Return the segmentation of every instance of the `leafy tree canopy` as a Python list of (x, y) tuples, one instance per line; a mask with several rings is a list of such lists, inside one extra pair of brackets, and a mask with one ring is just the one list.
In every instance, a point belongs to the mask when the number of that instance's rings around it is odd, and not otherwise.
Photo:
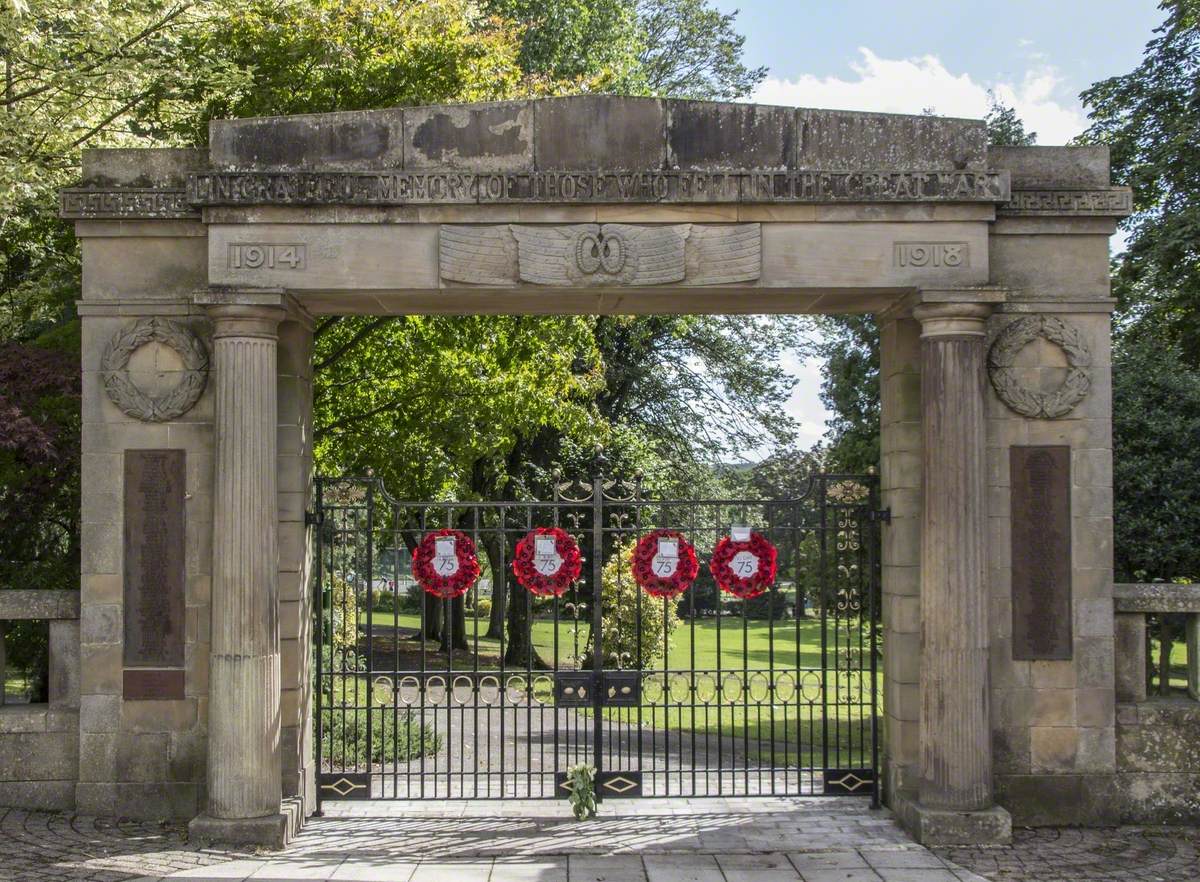
[(1081, 94), (1093, 122), (1081, 140), (1110, 146), (1114, 181), (1133, 187), (1135, 214), (1122, 223), (1129, 236), (1127, 250), (1115, 260), (1114, 289), (1119, 301), (1119, 319), (1123, 324), (1140, 323), (1152, 333), (1178, 347), (1180, 357), (1189, 365), (1200, 366), (1200, 2), (1196, 0), (1164, 0), (1165, 20), (1146, 47), (1142, 62), (1130, 73), (1100, 81)]

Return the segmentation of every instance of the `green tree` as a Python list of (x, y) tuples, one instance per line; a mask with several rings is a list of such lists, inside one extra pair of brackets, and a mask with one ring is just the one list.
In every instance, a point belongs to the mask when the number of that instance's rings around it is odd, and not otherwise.
[(1023, 122), (1012, 107), (1004, 104), (989, 90), (988, 95), (989, 109), (984, 118), (987, 128), (989, 144), (995, 146), (1032, 146), (1036, 144), (1037, 132), (1027, 132)]
[[(632, 563), (633, 541), (615, 543), (603, 569), (602, 580), (602, 619), (601, 642), (604, 666), (644, 670), (663, 657), (671, 635), (678, 624), (677, 601), (666, 601), (646, 595), (633, 578)], [(590, 647), (594, 644), (590, 635), (588, 641), (589, 652), (583, 663), (584, 668), (592, 666)]]
[(824, 465), (831, 470), (857, 474), (878, 468), (880, 423), (879, 334), (875, 318), (871, 315), (840, 315), (820, 317), (817, 322), (821, 337), (814, 347), (817, 354), (825, 359), (822, 369), (821, 400), (831, 413), (825, 438)]
[(1200, 579), (1200, 499), (1190, 478), (1200, 472), (1200, 370), (1186, 363), (1177, 349), (1145, 334), (1122, 337), (1115, 349), (1113, 366), (1114, 516), (1116, 578), (1120, 581), (1168, 581)]
[(1135, 214), (1121, 224), (1128, 235), (1127, 249), (1115, 260), (1114, 291), (1119, 300), (1118, 319), (1123, 325), (1135, 322), (1153, 327), (1155, 336), (1177, 347), (1180, 356), (1189, 366), (1200, 366), (1200, 115), (1200, 2), (1196, 0), (1165, 0), (1160, 4), (1167, 17), (1146, 47), (1142, 62), (1131, 73), (1099, 81), (1081, 94), (1092, 124), (1081, 140), (1110, 146), (1114, 181), (1133, 187)]
[(737, 11), (724, 14), (704, 0), (639, 0), (638, 15), (642, 32), (640, 59), (641, 74), (650, 93), (688, 98), (730, 100), (747, 96), (767, 76), (767, 67), (748, 68), (742, 60), (745, 38), (735, 30)]

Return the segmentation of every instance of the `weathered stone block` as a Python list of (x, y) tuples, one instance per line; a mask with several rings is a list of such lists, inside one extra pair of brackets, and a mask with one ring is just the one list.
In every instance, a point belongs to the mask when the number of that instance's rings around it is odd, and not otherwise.
[(1110, 183), (1109, 172), (1109, 151), (1107, 146), (1092, 146), (1074, 147), (1052, 146), (1009, 147), (991, 146), (986, 150), (989, 167), (1010, 170), (1013, 188), (1031, 189), (1076, 187), (1082, 189), (1108, 187)]
[(122, 782), (160, 782), (168, 780), (168, 735), (164, 733), (146, 734), (133, 734), (123, 733), (116, 737), (115, 780)]
[(797, 129), (794, 108), (720, 102), (671, 100), (666, 102), (668, 118), (667, 126), (668, 166), (682, 169), (716, 171), (743, 168), (785, 170), (795, 164), (797, 143)]
[(57, 590), (8, 589), (0, 592), (0, 620), (61, 619), (78, 619), (80, 612), (80, 595), (79, 591)]
[(1200, 705), (1190, 701), (1164, 699), (1143, 702), (1137, 706), (1138, 723), (1118, 726), (1116, 738), (1118, 768), (1123, 771), (1152, 772), (1183, 772), (1200, 768), (1200, 740), (1196, 736), (1200, 729)]
[(1120, 818), (1120, 803), (1116, 797), (1115, 776), (1102, 774), (1009, 775), (1001, 774), (996, 777), (996, 800), (1011, 812), (1014, 824), (1025, 826), (1099, 826), (1117, 824)]
[(76, 788), (76, 808), (80, 813), (103, 816), (119, 816), (142, 820), (182, 819), (194, 817), (198, 808), (197, 785), (193, 783), (168, 782), (164, 783), (80, 783)]
[(400, 167), (403, 161), (403, 112), (399, 107), (374, 111), (356, 111), (283, 117), (230, 120), (215, 120), (210, 123), (210, 156), (213, 166), (232, 169), (295, 168), (347, 169), (357, 167), (389, 168)]
[(79, 738), (76, 732), (41, 732), (0, 735), (0, 780), (15, 781), (58, 780), (70, 780), (77, 776), (79, 761)]
[(526, 101), (460, 105), (438, 105), (410, 108), (404, 111), (404, 164), (406, 169), (455, 169), (482, 172), (512, 172), (532, 170), (534, 161), (533, 105)]
[(979, 121), (941, 117), (803, 109), (796, 110), (800, 144), (797, 162), (798, 167), (806, 169), (863, 171), (907, 167), (913, 168), (979, 170), (988, 168), (986, 127)]
[(118, 695), (122, 692), (122, 647), (120, 643), (104, 644), (92, 644), (82, 643), (80, 647), (80, 690), (82, 696), (103, 694)]
[(116, 779), (118, 744), (123, 736), (116, 733), (94, 733), (82, 732), (80, 736), (79, 781), (84, 782), (112, 782)]
[(1079, 730), (1071, 726), (1035, 726), (1030, 728), (1031, 738), (1031, 767), (1034, 772), (1069, 772), (1074, 770), (1079, 746)]
[(80, 699), (80, 707), (79, 716), (81, 733), (109, 733), (119, 730), (121, 698), (119, 694), (83, 694)]
[(189, 698), (180, 700), (148, 701), (123, 701), (121, 708), (121, 730), (129, 732), (174, 732), (191, 730), (196, 725), (197, 713), (196, 699)]
[(90, 605), (82, 610), (80, 621), (80, 638), (83, 643), (92, 644), (111, 644), (120, 643), (122, 639), (122, 607), (118, 605)]
[(74, 810), (74, 794), (76, 783), (72, 779), (62, 781), (28, 781), (0, 782), (0, 806), (38, 811), (67, 812)]
[(85, 187), (183, 187), (186, 173), (206, 166), (208, 158), (206, 151), (190, 148), (105, 148), (82, 150), (82, 182)]
[(54, 620), (49, 623), (49, 703), (56, 707), (78, 707), (80, 692), (80, 625), (78, 621), (68, 620)]
[(540, 99), (534, 106), (535, 132), (534, 152), (539, 170), (591, 170), (608, 169), (659, 170), (666, 166), (666, 114), (663, 101), (651, 98), (615, 98), (603, 96)]

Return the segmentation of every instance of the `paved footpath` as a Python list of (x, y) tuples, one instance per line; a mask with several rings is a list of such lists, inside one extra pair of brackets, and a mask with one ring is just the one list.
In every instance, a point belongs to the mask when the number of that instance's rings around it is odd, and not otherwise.
[(183, 827), (0, 809), (0, 881), (85, 880), (96, 882), (151, 882), (165, 879), (210, 880), (341, 880), (345, 882), (795, 882), (1064, 882), (1145, 880), (1200, 881), (1200, 830), (1021, 831), (1013, 848), (927, 850), (911, 842), (886, 812), (870, 812), (862, 799), (652, 799), (606, 802), (599, 818), (580, 823), (570, 817), (565, 804), (556, 802), (436, 803), (342, 803), (329, 805), (326, 817), (312, 820), (300, 838), (283, 854), (255, 855), (188, 844)]

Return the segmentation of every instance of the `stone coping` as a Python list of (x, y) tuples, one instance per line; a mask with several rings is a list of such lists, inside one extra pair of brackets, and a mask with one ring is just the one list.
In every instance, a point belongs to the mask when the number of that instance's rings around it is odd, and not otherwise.
[(1116, 611), (1124, 613), (1200, 613), (1200, 584), (1152, 583), (1119, 583), (1114, 585), (1114, 602)]
[(29, 589), (15, 589), (11, 590), (0, 590), (0, 620), (73, 620), (80, 618), (80, 594), (79, 590)]

